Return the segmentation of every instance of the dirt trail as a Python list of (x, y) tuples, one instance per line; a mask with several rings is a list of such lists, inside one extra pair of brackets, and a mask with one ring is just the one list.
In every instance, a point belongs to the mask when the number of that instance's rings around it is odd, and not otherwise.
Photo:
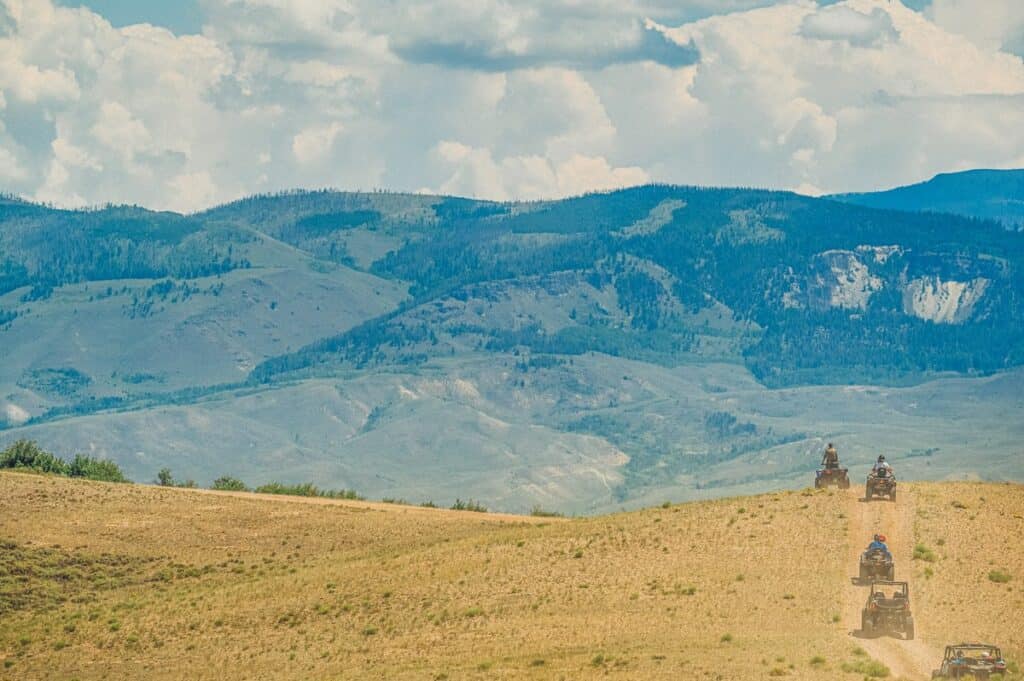
[(909, 582), (912, 608), (915, 612), (916, 640), (906, 641), (894, 636), (867, 638), (860, 635), (860, 614), (867, 597), (867, 587), (855, 585), (852, 580), (846, 584), (845, 622), (856, 642), (872, 656), (889, 667), (894, 677), (911, 680), (928, 679), (941, 657), (941, 652), (925, 643), (922, 638), (927, 635), (927, 623), (920, 618), (918, 610), (914, 608), (915, 586), (911, 568), (914, 542), (913, 525), (915, 506), (913, 495), (903, 488), (898, 491), (896, 504), (886, 500), (863, 501), (863, 485), (854, 484), (849, 493), (848, 503), (850, 524), (848, 565), (851, 578), (856, 575), (860, 555), (875, 533), (885, 534), (896, 561), (896, 580)]

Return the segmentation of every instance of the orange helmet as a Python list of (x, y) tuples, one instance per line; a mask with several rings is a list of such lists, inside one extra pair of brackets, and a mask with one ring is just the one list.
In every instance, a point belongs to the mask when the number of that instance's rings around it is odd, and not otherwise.
[(887, 541), (885, 535), (880, 534), (876, 534), (875, 537), (876, 540), (884, 543)]

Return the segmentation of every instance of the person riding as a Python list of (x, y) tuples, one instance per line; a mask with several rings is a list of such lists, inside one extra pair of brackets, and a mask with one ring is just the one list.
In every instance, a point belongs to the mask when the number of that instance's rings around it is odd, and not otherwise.
[(886, 537), (881, 534), (875, 534), (873, 537), (873, 541), (868, 546), (866, 552), (869, 553), (876, 550), (880, 550), (887, 558), (891, 555), (886, 543)]
[(879, 477), (888, 477), (892, 475), (893, 471), (891, 466), (885, 459), (885, 455), (880, 455), (877, 460), (872, 469), (872, 475)]
[(837, 451), (831, 442), (830, 442), (824, 452), (822, 460), (822, 465), (827, 469), (835, 469), (839, 467), (839, 460)]

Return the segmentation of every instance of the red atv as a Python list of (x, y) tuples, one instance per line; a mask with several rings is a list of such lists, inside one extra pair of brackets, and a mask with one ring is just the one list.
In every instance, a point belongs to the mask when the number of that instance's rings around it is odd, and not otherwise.
[(817, 470), (814, 484), (815, 488), (822, 488), (835, 485), (842, 489), (846, 489), (850, 487), (850, 483), (848, 475), (848, 469), (836, 467), (835, 468), (825, 467)]

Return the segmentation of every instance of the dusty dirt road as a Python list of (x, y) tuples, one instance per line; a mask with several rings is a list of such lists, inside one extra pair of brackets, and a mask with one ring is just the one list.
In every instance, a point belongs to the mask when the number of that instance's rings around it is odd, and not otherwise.
[[(852, 483), (847, 505), (850, 522), (849, 573), (851, 578), (847, 585), (844, 620), (854, 640), (872, 656), (889, 667), (894, 677), (912, 680), (929, 679), (931, 672), (941, 658), (942, 651), (925, 643), (928, 623), (922, 619), (914, 608), (915, 582), (913, 575), (912, 561), (914, 541), (913, 524), (915, 509), (914, 495), (903, 488), (898, 490), (896, 503), (880, 499), (869, 501), (863, 499), (863, 485)], [(896, 581), (909, 581), (911, 606), (915, 614), (916, 635), (914, 641), (903, 640), (896, 635), (865, 637), (860, 632), (861, 610), (867, 599), (868, 587), (856, 585), (853, 579), (857, 574), (860, 555), (875, 533), (885, 534), (895, 558)]]

